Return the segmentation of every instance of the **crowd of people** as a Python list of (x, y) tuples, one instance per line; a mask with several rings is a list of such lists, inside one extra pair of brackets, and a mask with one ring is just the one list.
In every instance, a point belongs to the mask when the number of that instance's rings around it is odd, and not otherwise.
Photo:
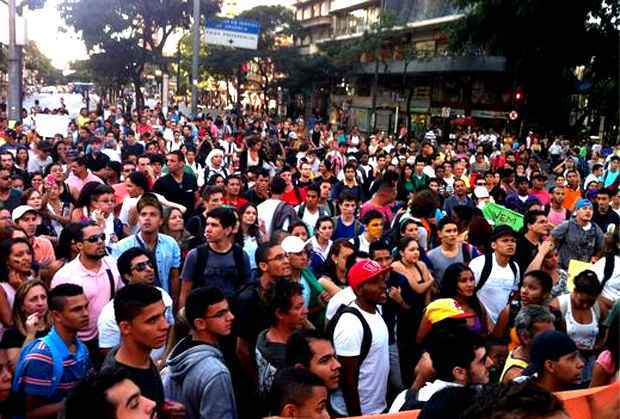
[[(127, 111), (107, 104), (90, 113), (84, 108), (64, 133), (41, 139), (31, 117), (0, 133), (0, 408), (2, 417), (131, 418), (255, 418), (267, 416), (317, 418), (357, 416), (420, 409), (422, 418), (530, 418), (569, 417), (554, 392), (611, 384), (619, 377), (620, 256), (620, 148), (536, 135), (511, 136), (484, 129), (457, 130), (449, 135), (436, 129), (417, 139), (402, 127), (395, 136), (380, 132), (369, 135), (312, 117), (296, 120), (249, 112), (242, 115), (210, 111), (189, 119), (174, 107)], [(490, 217), (485, 207), (492, 204), (511, 217)], [(517, 232), (507, 218), (522, 220)]]

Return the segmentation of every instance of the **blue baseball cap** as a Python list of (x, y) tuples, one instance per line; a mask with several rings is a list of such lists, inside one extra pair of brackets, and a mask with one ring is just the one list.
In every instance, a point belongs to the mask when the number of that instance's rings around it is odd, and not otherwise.
[(589, 200), (585, 198), (582, 198), (578, 200), (575, 206), (575, 210), (577, 210), (583, 208), (588, 207), (592, 208), (593, 206), (592, 202)]

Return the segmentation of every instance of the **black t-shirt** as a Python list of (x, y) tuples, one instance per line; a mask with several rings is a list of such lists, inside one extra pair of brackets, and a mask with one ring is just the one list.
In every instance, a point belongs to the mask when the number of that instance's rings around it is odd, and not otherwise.
[[(23, 345), (26, 337), (14, 326), (5, 331), (2, 337), (2, 342), (0, 346), (7, 349), (12, 348), (21, 348)], [(35, 334), (35, 338), (40, 338), (46, 336), (49, 332), (49, 328), (48, 330), (40, 331)]]
[(266, 199), (259, 196), (258, 195), (254, 189), (250, 189), (245, 195), (245, 198), (250, 202), (255, 205), (258, 205), (265, 201)]
[(123, 370), (138, 387), (141, 391), (142, 395), (156, 402), (159, 409), (163, 406), (165, 399), (163, 386), (160, 375), (155, 365), (151, 360), (151, 367), (146, 369), (134, 368), (120, 363), (115, 359), (118, 349), (118, 347), (108, 353), (102, 367), (102, 370), (114, 371)]
[(185, 214), (191, 214), (194, 208), (195, 200), (195, 193), (198, 189), (196, 177), (192, 174), (186, 173), (184, 171), (181, 183), (175, 180), (171, 174), (169, 174), (158, 179), (154, 184), (153, 191), (161, 194), (168, 200), (185, 206), (187, 210)]
[(7, 198), (5, 201), (0, 201), (0, 209), (6, 209), (12, 211), (21, 204), (21, 200), (22, 192), (17, 189), (11, 189)]
[(526, 237), (521, 236), (517, 241), (517, 247), (515, 257), (517, 263), (522, 274), (526, 273), (527, 269), (529, 265), (536, 256), (538, 252), (538, 247), (525, 238)]
[(85, 160), (87, 168), (93, 172), (97, 172), (103, 169), (107, 166), (111, 159), (104, 153), (99, 152), (97, 153), (91, 153), (85, 156)]
[(144, 152), (144, 147), (143, 145), (139, 143), (130, 144), (124, 143), (121, 149), (122, 159), (126, 159), (128, 155), (134, 155), (139, 156), (143, 154)]
[(259, 295), (260, 285), (257, 283), (252, 283), (245, 287), (238, 295), (234, 305), (235, 316), (235, 327), (236, 335), (249, 343), (250, 347), (250, 353), (253, 354), (257, 338), (260, 332), (269, 327), (269, 317), (266, 305)]

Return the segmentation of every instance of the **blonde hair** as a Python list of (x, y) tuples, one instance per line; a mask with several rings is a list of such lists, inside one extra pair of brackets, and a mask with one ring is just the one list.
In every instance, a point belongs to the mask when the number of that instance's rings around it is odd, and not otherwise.
[[(47, 296), (49, 293), (49, 289), (43, 281), (36, 279), (23, 282), (16, 290), (13, 308), (13, 318), (15, 326), (22, 335), (26, 336), (27, 334), (26, 326), (27, 314), (23, 311), (22, 307), (28, 293), (36, 286), (42, 286)], [(50, 328), (52, 323), (50, 314), (48, 309), (44, 316), (44, 321), (47, 327)]]

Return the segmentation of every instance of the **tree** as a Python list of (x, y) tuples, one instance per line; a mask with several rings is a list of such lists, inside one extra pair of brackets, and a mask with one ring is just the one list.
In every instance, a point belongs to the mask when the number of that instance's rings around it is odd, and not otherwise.
[(42, 53), (35, 42), (31, 41), (24, 46), (24, 62), (25, 68), (35, 73), (37, 79), (44, 84), (49, 85), (57, 84), (63, 80), (62, 72), (54, 67), (51, 62), (51, 60)]
[[(146, 64), (151, 63), (164, 68), (167, 63), (163, 55), (163, 49), (170, 35), (180, 29), (189, 29), (192, 21), (192, 1), (182, 0), (63, 0), (59, 7), (65, 21), (81, 34), (91, 56), (99, 56), (98, 63), (105, 64), (106, 58), (114, 62), (121, 61), (122, 68), (118, 75), (123, 75), (135, 86), (137, 106), (141, 108), (145, 102), (141, 89), (143, 82), (142, 75)], [(200, 0), (202, 16), (209, 17), (219, 11), (219, 2), (215, 0)], [(120, 53), (128, 54), (122, 57), (116, 57)]]
[[(451, 32), (451, 49), (457, 53), (478, 53), (506, 56), (507, 68), (514, 81), (514, 88), (521, 88), (525, 94), (527, 117), (553, 129), (565, 129), (568, 123), (569, 95), (576, 93), (575, 67), (583, 65), (592, 69), (595, 87), (599, 82), (614, 84), (617, 94), (618, 66), (618, 27), (620, 15), (618, 2), (611, 2), (607, 0), (587, 0), (562, 2), (560, 6), (557, 2), (533, 0), (452, 0), (465, 12), (465, 17), (455, 24)], [(616, 98), (612, 113), (617, 116), (618, 103)]]

